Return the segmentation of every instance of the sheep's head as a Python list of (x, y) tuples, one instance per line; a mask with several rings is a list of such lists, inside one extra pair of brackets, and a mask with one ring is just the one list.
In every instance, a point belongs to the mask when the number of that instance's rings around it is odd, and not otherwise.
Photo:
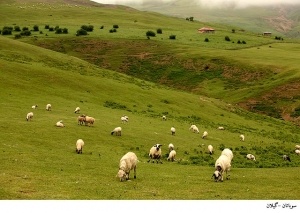
[(153, 146), (157, 148), (156, 149), (158, 152), (159, 150), (162, 145), (161, 144), (157, 144)]
[(214, 177), (215, 182), (221, 181), (222, 179), (222, 175), (220, 171), (216, 170), (215, 171), (212, 176), (213, 179)]
[(117, 176), (115, 176), (119, 178), (121, 182), (125, 181), (127, 178), (127, 176), (124, 170), (120, 169), (118, 172)]

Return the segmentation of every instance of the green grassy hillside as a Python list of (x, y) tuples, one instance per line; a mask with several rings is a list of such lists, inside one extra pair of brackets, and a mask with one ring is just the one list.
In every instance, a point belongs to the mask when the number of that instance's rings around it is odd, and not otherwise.
[[(151, 39), (125, 39), (116, 37), (113, 43), (108, 33), (100, 40), (94, 31), (89, 37), (74, 37), (72, 30), (80, 26), (75, 20), (68, 35), (62, 36), (49, 33), (48, 37), (35, 33), (29, 38), (15, 39), (11, 36), (0, 36), (1, 96), (0, 102), (1, 124), (1, 155), (3, 162), (0, 178), (1, 182), (0, 199), (7, 200), (83, 199), (88, 200), (171, 200), (175, 199), (188, 200), (265, 200), (272, 199), (295, 200), (299, 198), (299, 192), (295, 186), (298, 182), (300, 157), (293, 152), (300, 136), (296, 126), (288, 122), (257, 114), (244, 110), (234, 104), (202, 95), (176, 89), (103, 68), (99, 64), (91, 63), (86, 54), (81, 54), (82, 47), (88, 48), (85, 53), (92, 52), (91, 45), (75, 46), (90, 43), (96, 46), (97, 42), (108, 45), (98, 51), (104, 51), (104, 59), (111, 54), (116, 56), (107, 67), (121, 63), (117, 56), (123, 58), (126, 53), (124, 44), (131, 43), (127, 47), (158, 48), (164, 51), (173, 44), (170, 40), (163, 45), (159, 38)], [(234, 155), (230, 180), (226, 180), (222, 183), (215, 183), (211, 178), (216, 160), (224, 147), (232, 148)], [(129, 151), (135, 152), (139, 159), (136, 179), (123, 183), (119, 182), (116, 178), (120, 158)], [(149, 149), (156, 143), (162, 143), (163, 164), (147, 163)], [(78, 105), (81, 109), (81, 113), (95, 117), (96, 121), (93, 127), (77, 125), (77, 115), (73, 112)], [(196, 57), (197, 53), (194, 47), (186, 45), (187, 40), (174, 47), (175, 57), (189, 58), (181, 50), (190, 50), (191, 58)], [(64, 47), (73, 46), (71, 54), (66, 54), (67, 50), (55, 51), (30, 44), (36, 42), (40, 45), (58, 44), (61, 40)], [(167, 147), (168, 143), (173, 143), (177, 152), (177, 162), (167, 162)], [(85, 142), (82, 156), (75, 153), (75, 143), (81, 137)], [(123, 128), (122, 137), (113, 136), (109, 134), (117, 125)], [(200, 130), (200, 135), (189, 131), (190, 124), (196, 124)], [(249, 59), (254, 48), (248, 48), (241, 51), (245, 51), (243, 60)], [(212, 155), (208, 155), (207, 144), (212, 144), (216, 152)], [(248, 152), (256, 156), (256, 161), (248, 161), (245, 157)], [(58, 128), (53, 125), (60, 120), (64, 121), (66, 128)], [(120, 117), (126, 114), (129, 118), (129, 123), (121, 124)], [(26, 121), (26, 114), (32, 110), (34, 114), (32, 121)], [(290, 155), (292, 162), (283, 161), (282, 154)], [(46, 111), (45, 107), (47, 103), (52, 103), (52, 111)], [(170, 129), (173, 125), (176, 129), (176, 135), (172, 137)], [(226, 50), (220, 50), (220, 65)], [(208, 138), (201, 139), (203, 131), (208, 131)], [(119, 45), (118, 51), (112, 51), (111, 45)], [(240, 133), (245, 135), (245, 141), (241, 142), (239, 138)], [(69, 26), (66, 19), (56, 19), (64, 20), (60, 25)], [(217, 126), (225, 126), (225, 131), (217, 130)], [(161, 115), (167, 115), (167, 121), (162, 121)], [(260, 48), (267, 55), (268, 50), (274, 49)], [(207, 54), (213, 51), (209, 48), (204, 50)], [(280, 43), (275, 48), (284, 50)], [(34, 110), (30, 107), (36, 104), (38, 108)], [(32, 27), (37, 19), (30, 21)], [(266, 60), (261, 60), (258, 64), (264, 64)], [(292, 76), (277, 73), (288, 78)], [(170, 193), (175, 187), (177, 193)]]

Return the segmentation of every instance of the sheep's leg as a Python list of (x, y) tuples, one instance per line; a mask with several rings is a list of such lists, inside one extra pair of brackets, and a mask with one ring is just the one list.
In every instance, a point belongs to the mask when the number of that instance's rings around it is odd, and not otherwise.
[(134, 168), (134, 179), (136, 179), (136, 165)]

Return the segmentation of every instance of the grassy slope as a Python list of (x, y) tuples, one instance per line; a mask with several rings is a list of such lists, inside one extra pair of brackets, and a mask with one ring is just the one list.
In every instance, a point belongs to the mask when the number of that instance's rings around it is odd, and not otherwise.
[[(1, 138), (5, 138), (0, 149), (4, 163), (0, 175), (2, 186), (0, 190), (0, 199), (169, 199), (256, 199), (299, 199), (299, 192), (294, 189), (300, 175), (297, 173), (300, 160), (294, 153), (294, 145), (300, 140), (297, 128), (285, 122), (247, 112), (218, 100), (179, 91), (99, 68), (78, 58), (30, 45), (10, 38), (0, 37), (0, 48), (1, 84), (0, 113), (5, 116), (1, 123)], [(222, 146), (233, 148), (234, 156), (231, 180), (220, 184), (214, 184), (210, 178), (214, 169), (213, 165), (220, 152)], [(120, 183), (114, 178), (117, 172), (119, 159), (129, 150), (136, 152), (140, 160), (137, 172), (137, 179), (126, 183)], [(147, 152), (154, 143), (163, 143), (163, 165), (147, 164)], [(76, 106), (80, 106), (83, 113), (96, 117), (95, 127), (78, 126), (76, 120), (77, 115), (73, 112)], [(166, 145), (171, 142), (175, 145), (179, 162), (166, 162)], [(192, 122), (200, 126), (200, 132), (206, 130), (210, 133), (206, 141), (201, 139), (201, 135), (193, 134), (187, 130)], [(75, 141), (81, 137), (86, 143), (82, 155), (75, 154)], [(25, 117), (35, 103), (39, 105), (31, 122), (26, 122)], [(119, 137), (111, 136), (110, 131), (119, 124), (123, 129), (123, 135)], [(256, 154), (257, 162), (246, 161), (245, 155), (248, 151)], [(212, 157), (206, 153), (207, 144), (212, 144), (216, 151)], [(120, 117), (124, 114), (129, 115), (129, 123), (125, 125), (120, 124)], [(60, 130), (53, 125), (59, 120), (63, 120), (67, 126)], [(286, 153), (291, 154), (292, 162), (283, 162), (281, 156)], [(246, 134), (246, 141), (242, 144), (237, 136), (241, 133)], [(176, 126), (176, 136), (170, 136), (170, 126)], [(51, 103), (53, 107), (51, 113), (45, 110), (46, 103)], [(223, 125), (227, 130), (220, 133), (215, 127)], [(167, 114), (168, 120), (164, 123), (160, 118), (162, 114)], [(175, 194), (169, 194), (173, 187), (177, 190)], [(117, 108), (113, 108), (112, 102), (116, 102)]]

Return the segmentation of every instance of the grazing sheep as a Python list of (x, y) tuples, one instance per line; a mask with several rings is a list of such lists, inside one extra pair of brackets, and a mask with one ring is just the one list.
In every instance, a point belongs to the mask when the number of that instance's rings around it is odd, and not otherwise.
[(240, 141), (244, 141), (245, 140), (245, 136), (242, 134), (239, 136), (240, 140)]
[(128, 122), (129, 120), (128, 116), (125, 115), (121, 117), (121, 122), (124, 123)]
[(65, 125), (64, 125), (62, 120), (61, 120), (56, 123), (56, 127), (65, 127)]
[(193, 131), (191, 132), (198, 133), (199, 133), (199, 130), (197, 126), (195, 125), (190, 125), (192, 126), (188, 129), (191, 130)]
[(174, 146), (171, 142), (168, 146), (169, 150), (170, 151), (174, 150)]
[(95, 120), (95, 118), (89, 116), (85, 116), (84, 119), (85, 125), (88, 125), (89, 127), (94, 124)]
[(31, 120), (33, 117), (33, 112), (29, 112), (26, 117), (27, 122), (28, 121), (32, 121)]
[(212, 145), (208, 145), (208, 150), (210, 154), (211, 155), (212, 155), (214, 151), (213, 150), (213, 146)]
[(225, 128), (221, 126), (220, 126), (216, 129), (221, 130), (225, 130)]
[(82, 139), (78, 139), (76, 142), (76, 150), (77, 154), (82, 154), (82, 150), (84, 145), (84, 141)]
[(174, 135), (175, 135), (175, 133), (176, 129), (173, 127), (171, 127), (171, 134)]
[(137, 164), (138, 160), (136, 154), (132, 152), (129, 152), (123, 156), (120, 160), (119, 166), (119, 170), (116, 176), (117, 177), (119, 178), (121, 182), (127, 180), (129, 180), (129, 175), (131, 170), (134, 170), (134, 179), (136, 179), (136, 172)]
[(174, 150), (173, 150), (172, 151), (171, 150), (167, 159), (168, 161), (171, 160), (172, 162), (177, 160), (175, 159), (176, 155), (176, 151)]
[(80, 107), (76, 107), (75, 111), (73, 112), (75, 113), (79, 113), (80, 111)]
[(230, 174), (229, 176), (228, 174), (229, 172), (231, 167), (231, 163), (233, 156), (233, 154), (231, 150), (226, 148), (226, 149), (223, 150), (219, 158), (216, 160), (215, 165), (215, 171), (213, 175), (212, 175), (217, 183), (217, 181), (219, 181), (223, 182), (223, 177), (225, 171), (226, 174), (226, 179), (229, 179)]
[(249, 161), (250, 160), (256, 161), (255, 156), (252, 154), (247, 154), (246, 157)]
[(296, 149), (300, 150), (300, 145), (295, 145), (295, 149)]
[(47, 104), (46, 106), (46, 110), (49, 111), (51, 111), (52, 106), (50, 105), (52, 104)]
[(291, 160), (289, 156), (287, 155), (283, 155), (283, 160), (287, 160), (287, 161), (291, 162)]
[(152, 163), (154, 163), (154, 160), (156, 160), (158, 164), (158, 162), (162, 163), (161, 158), (160, 160), (161, 156), (161, 146), (163, 145), (159, 144), (156, 144), (152, 147), (151, 148), (149, 152), (149, 155), (150, 159), (148, 160), (148, 164), (152, 158)]
[(298, 150), (295, 150), (295, 153), (298, 155), (300, 155), (300, 150), (296, 149)]
[(38, 105), (34, 105), (33, 104), (32, 109), (37, 109)]
[(205, 130), (202, 136), (202, 139), (204, 139), (208, 136), (208, 132), (206, 131)]
[(167, 118), (164, 114), (162, 117), (163, 122), (164, 121), (168, 120), (167, 119)]
[(85, 115), (81, 115), (77, 117), (78, 125), (82, 125), (84, 122), (86, 116)]
[(120, 127), (116, 127), (116, 129), (115, 127), (113, 131), (111, 131), (111, 135), (113, 135), (115, 133), (116, 136), (121, 136), (122, 128)]

